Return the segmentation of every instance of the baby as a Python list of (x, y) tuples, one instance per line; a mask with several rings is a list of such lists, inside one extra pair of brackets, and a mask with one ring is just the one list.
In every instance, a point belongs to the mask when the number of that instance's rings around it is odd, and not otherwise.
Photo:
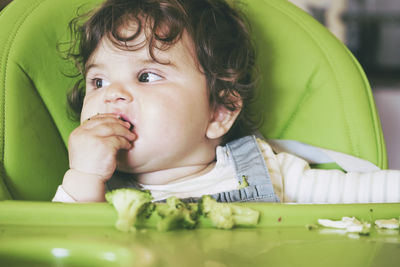
[(303, 159), (287, 153), (275, 153), (268, 143), (251, 135), (255, 127), (248, 115), (247, 109), (252, 98), (254, 85), (253, 74), (255, 56), (245, 19), (239, 12), (222, 0), (108, 0), (77, 30), (80, 35), (79, 54), (73, 55), (85, 80), (78, 82), (69, 96), (70, 105), (80, 116), (81, 125), (71, 133), (68, 143), (70, 166), (52, 201), (75, 202), (104, 201), (105, 191), (123, 187), (132, 187), (150, 190), (156, 201), (175, 196), (192, 202), (206, 194), (224, 202), (245, 201), (325, 203), (362, 202), (400, 202), (400, 171), (383, 171), (372, 173), (346, 173), (339, 171), (313, 170)]

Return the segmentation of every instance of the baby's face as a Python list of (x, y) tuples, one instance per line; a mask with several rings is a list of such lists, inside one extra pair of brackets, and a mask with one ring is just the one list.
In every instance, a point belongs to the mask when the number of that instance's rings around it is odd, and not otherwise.
[[(105, 37), (100, 43), (88, 63), (88, 70), (86, 80), (86, 92), (81, 117), (81, 122), (99, 113), (116, 113), (129, 122), (134, 126), (133, 130), (137, 135), (137, 139), (134, 143), (133, 148), (128, 151), (120, 151), (118, 155), (118, 170), (133, 173), (145, 173), (177, 167), (188, 166), (211, 158), (204, 159), (204, 154), (209, 152), (209, 147), (215, 147), (216, 140), (207, 139), (206, 132), (213, 114), (210, 108), (205, 76), (199, 71), (195, 58), (192, 44), (186, 32), (182, 39), (169, 49), (165, 51), (155, 50), (157, 60), (170, 64), (159, 64), (150, 57), (147, 46), (135, 51), (124, 51), (117, 48)], [(143, 33), (137, 42), (144, 41)]]

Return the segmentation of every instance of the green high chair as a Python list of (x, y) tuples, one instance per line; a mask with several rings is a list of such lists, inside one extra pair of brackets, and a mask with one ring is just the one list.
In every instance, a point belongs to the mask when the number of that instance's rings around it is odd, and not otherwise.
[[(0, 163), (0, 256), (0, 264), (40, 266), (195, 266), (265, 266), (269, 264), (287, 266), (364, 266), (368, 263), (390, 265), (394, 259), (399, 263), (399, 237), (393, 237), (391, 243), (377, 233), (371, 233), (372, 242), (363, 236), (354, 241), (346, 236), (323, 234), (305, 229), (304, 225), (313, 223), (320, 217), (339, 218), (344, 215), (357, 216), (361, 219), (370, 220), (377, 218), (399, 216), (400, 205), (396, 204), (322, 205), (246, 204), (262, 212), (260, 224), (254, 229), (238, 229), (227, 231), (211, 229), (205, 220), (199, 230), (158, 233), (151, 230), (155, 219), (145, 223), (149, 229), (135, 234), (118, 233), (113, 227), (116, 216), (114, 210), (107, 204), (70, 204), (50, 202), (68, 167), (67, 141), (70, 133), (78, 123), (69, 119), (66, 104), (66, 93), (76, 81), (66, 75), (73, 72), (74, 66), (62, 59), (56, 45), (69, 40), (68, 23), (76, 14), (78, 6), (87, 11), (102, 0), (15, 0), (0, 13)], [(241, 7), (249, 17), (257, 50), (260, 73), (256, 102), (252, 108), (264, 116), (260, 131), (265, 138), (295, 140), (316, 146), (341, 152), (369, 161), (382, 169), (388, 168), (382, 131), (369, 84), (359, 64), (343, 44), (310, 16), (285, 0), (246, 0)]]
[[(302, 11), (283, 0), (248, 0), (244, 9), (251, 19), (258, 56), (260, 75), (258, 99), (253, 108), (262, 113), (264, 121), (260, 131), (267, 138), (296, 140), (313, 145), (346, 153), (369, 161), (381, 168), (387, 168), (387, 161), (384, 140), (369, 84), (361, 68), (350, 52), (323, 27)], [(85, 3), (86, 10), (101, 0), (14, 0), (2, 13), (0, 19), (0, 69), (1, 114), (0, 121), (0, 155), (1, 159), (0, 186), (0, 199), (50, 200), (68, 167), (66, 143), (70, 132), (78, 124), (67, 117), (66, 94), (75, 81), (65, 75), (73, 73), (73, 66), (63, 60), (56, 45), (69, 39), (68, 23), (76, 14), (77, 8)]]

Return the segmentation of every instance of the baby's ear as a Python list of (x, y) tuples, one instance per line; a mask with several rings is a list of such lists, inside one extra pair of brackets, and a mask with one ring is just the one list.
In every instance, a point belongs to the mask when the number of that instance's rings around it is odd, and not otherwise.
[(206, 136), (210, 139), (216, 139), (221, 137), (227, 133), (237, 118), (242, 108), (242, 101), (240, 96), (232, 95), (235, 99), (234, 98), (236, 105), (236, 109), (232, 111), (223, 105), (219, 104), (215, 107), (209, 124), (206, 132)]

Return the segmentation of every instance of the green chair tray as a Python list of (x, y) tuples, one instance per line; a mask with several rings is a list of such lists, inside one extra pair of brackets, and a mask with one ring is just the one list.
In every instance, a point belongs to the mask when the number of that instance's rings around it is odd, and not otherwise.
[(167, 232), (159, 232), (154, 228), (158, 218), (154, 216), (148, 220), (140, 222), (136, 233), (123, 233), (115, 229), (116, 212), (112, 206), (106, 203), (96, 204), (72, 204), (16, 201), (2, 201), (0, 205), (0, 266), (247, 266), (361, 266), (396, 266), (400, 261), (400, 239), (399, 230), (379, 230), (372, 227), (370, 235), (349, 234), (339, 230), (324, 228), (309, 230), (306, 225), (316, 223), (318, 218), (339, 219), (344, 216), (354, 216), (360, 220), (372, 222), (377, 219), (399, 218), (400, 212), (400, 204), (372, 204), (308, 205), (251, 203), (246, 205), (261, 212), (260, 222), (255, 228), (238, 228), (231, 230), (214, 229), (208, 219), (201, 219), (199, 227), (194, 230), (179, 230)]

